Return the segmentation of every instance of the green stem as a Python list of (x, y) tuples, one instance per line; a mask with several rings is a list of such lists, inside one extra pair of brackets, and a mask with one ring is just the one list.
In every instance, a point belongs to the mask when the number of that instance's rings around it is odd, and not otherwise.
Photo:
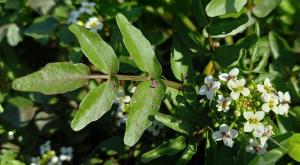
[[(140, 76), (124, 75), (115, 75), (119, 80), (123, 80), (127, 81), (125, 80), (134, 81), (144, 81), (151, 80), (150, 77), (146, 76)], [(167, 80), (163, 80), (165, 84), (169, 87), (177, 89), (181, 89), (182, 87), (183, 86), (179, 83), (172, 81)], [(110, 77), (109, 75), (93, 74), (95, 75), (90, 75), (85, 78), (89, 79), (109, 79)]]

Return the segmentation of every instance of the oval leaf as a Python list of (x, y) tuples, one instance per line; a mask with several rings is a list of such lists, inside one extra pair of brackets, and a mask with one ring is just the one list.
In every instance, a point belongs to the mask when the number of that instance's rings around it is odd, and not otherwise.
[(177, 119), (177, 118), (173, 116), (167, 115), (161, 113), (157, 113), (155, 116), (155, 119), (170, 128), (181, 133), (187, 134), (188, 135), (192, 134), (192, 130), (193, 130), (192, 126), (188, 123), (183, 121), (184, 120)]
[(72, 24), (69, 28), (75, 35), (79, 41), (81, 48), (83, 52), (89, 60), (97, 69), (103, 73), (108, 74), (114, 74), (118, 72), (119, 66), (119, 62), (117, 57), (114, 51), (111, 46), (110, 46), (96, 33), (90, 31), (78, 25)]
[(136, 28), (131, 24), (129, 22), (124, 15), (120, 14), (117, 14), (116, 20), (119, 28), (123, 37), (123, 41), (129, 53), (135, 62), (139, 69), (150, 74), (152, 78), (157, 78), (160, 76), (161, 72), (161, 66), (155, 56), (155, 53), (150, 43), (144, 36), (140, 30)]
[(267, 16), (281, 1), (282, 0), (273, 0), (270, 2), (271, 1), (261, 0), (254, 0), (254, 8), (252, 10), (253, 14), (258, 17), (262, 18)]
[(106, 112), (110, 110), (114, 100), (117, 97), (119, 85), (117, 78), (113, 77), (112, 78), (112, 79), (103, 83), (97, 87), (91, 90), (81, 103), (80, 102), (79, 110), (76, 114), (71, 124), (72, 129), (76, 131), (78, 131), (82, 129), (87, 125), (92, 122), (97, 120), (103, 116)]
[(206, 12), (209, 17), (214, 17), (230, 13), (236, 13), (240, 11), (243, 7), (244, 6), (246, 5), (247, 1), (248, 0), (212, 0), (206, 7)]
[(83, 64), (75, 64), (64, 62), (60, 63), (52, 63), (48, 64), (43, 68), (39, 71), (30, 74), (16, 79), (14, 80), (12, 85), (13, 89), (23, 91), (40, 92), (46, 94), (56, 94), (74, 90), (85, 85), (88, 81), (87, 77), (90, 72), (89, 68)]
[(170, 156), (174, 155), (185, 148), (186, 147), (185, 138), (182, 136), (180, 136), (174, 139), (171, 139), (167, 142), (163, 142), (161, 145), (154, 149), (145, 153), (141, 156), (141, 161), (145, 163), (149, 162), (154, 159), (158, 158), (162, 156)]
[(151, 121), (151, 117), (153, 118), (156, 112), (159, 110), (161, 102), (163, 98), (165, 93), (166, 87), (163, 81), (159, 79), (155, 80), (142, 82), (138, 85), (134, 94), (133, 95), (132, 100), (130, 104), (130, 106), (128, 118), (126, 125), (126, 130), (124, 138), (124, 142), (126, 145), (133, 146), (139, 139), (147, 128), (151, 126), (152, 122)]

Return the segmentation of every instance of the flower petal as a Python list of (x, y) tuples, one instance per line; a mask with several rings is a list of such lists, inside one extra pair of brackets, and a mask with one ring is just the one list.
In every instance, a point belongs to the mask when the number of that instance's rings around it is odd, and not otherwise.
[(229, 128), (227, 124), (222, 124), (219, 129), (221, 132), (227, 133), (229, 130)]
[(214, 93), (210, 90), (206, 92), (206, 97), (210, 100), (212, 100), (214, 96)]
[(236, 92), (234, 92), (232, 91), (230, 95), (231, 96), (233, 100), (237, 100), (240, 96), (240, 93)]
[(247, 88), (243, 88), (242, 92), (243, 96), (248, 96), (250, 94), (250, 90)]
[(221, 131), (217, 131), (212, 134), (212, 138), (216, 141), (218, 141), (222, 140), (223, 135), (222, 135)]
[(202, 95), (206, 95), (207, 90), (207, 86), (206, 85), (202, 85), (199, 91), (199, 94)]
[(233, 68), (229, 73), (230, 75), (236, 77), (239, 73), (239, 69), (237, 68)]
[(234, 142), (233, 141), (231, 138), (225, 138), (223, 139), (224, 145), (225, 145), (232, 148)]
[(253, 118), (255, 117), (254, 112), (250, 111), (245, 111), (247, 112), (243, 112), (243, 115), (246, 120), (250, 120), (248, 119)]
[(255, 114), (255, 118), (259, 121), (260, 121), (264, 118), (265, 114), (263, 111), (257, 111)]
[(235, 129), (231, 129), (230, 132), (230, 134), (232, 138), (236, 138), (238, 135), (238, 131)]
[(228, 74), (227, 73), (223, 73), (219, 75), (219, 79), (223, 81), (227, 81), (228, 79)]
[(248, 122), (246, 122), (244, 126), (244, 132), (251, 132), (253, 129), (252, 125)]
[(260, 84), (257, 85), (257, 90), (262, 93), (266, 92), (265, 91), (264, 86)]
[(270, 107), (269, 107), (268, 103), (264, 103), (262, 106), (262, 110), (265, 112), (269, 112), (270, 111)]
[(212, 84), (214, 81), (213, 77), (211, 75), (207, 75), (209, 76), (206, 76), (204, 81), (206, 85), (207, 84)]

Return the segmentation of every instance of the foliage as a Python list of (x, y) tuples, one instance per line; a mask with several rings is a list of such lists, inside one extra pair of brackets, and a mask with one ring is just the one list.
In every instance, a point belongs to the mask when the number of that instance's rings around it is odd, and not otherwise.
[(300, 161), (300, 133), (300, 62), (299, 53), (300, 47), (299, 18), (300, 4), (297, 0), (275, 0), (271, 2), (260, 0), (166, 0), (160, 1), (116, 0), (66, 1), (44, 0), (0, 0), (0, 119), (1, 149), (0, 160), (1, 164), (165, 164), (295, 164)]

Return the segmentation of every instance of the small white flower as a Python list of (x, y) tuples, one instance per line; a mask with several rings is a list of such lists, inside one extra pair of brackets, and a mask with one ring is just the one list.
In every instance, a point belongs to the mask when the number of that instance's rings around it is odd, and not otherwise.
[(103, 23), (96, 17), (90, 17), (86, 23), (85, 22), (85, 27), (89, 29), (94, 32), (98, 32), (97, 31), (102, 29), (103, 27)]
[(241, 93), (244, 96), (248, 96), (250, 94), (250, 90), (248, 88), (244, 87), (246, 82), (245, 83), (245, 79), (241, 79), (239, 80), (229, 80), (228, 84), (227, 85), (230, 90), (231, 90), (231, 94), (229, 95), (234, 99), (232, 100), (237, 100), (240, 96)]
[(71, 23), (76, 24), (81, 13), (78, 11), (72, 11), (69, 16), (68, 19), (67, 23), (69, 24), (73, 24)]
[(216, 106), (218, 109), (218, 111), (222, 111), (226, 112), (228, 111), (230, 107), (229, 107), (231, 103), (232, 99), (230, 97), (226, 97), (226, 98), (221, 95), (218, 95), (218, 101), (217, 99), (218, 104)]
[(271, 83), (270, 84), (270, 79), (269, 78), (265, 78), (263, 86), (262, 84), (258, 84), (257, 86), (257, 90), (262, 93), (273, 93), (274, 90)]
[(289, 92), (286, 92), (284, 93), (280, 91), (278, 93), (279, 102), (278, 109), (278, 114), (283, 115), (283, 114), (287, 114), (288, 113), (289, 105), (290, 101), (291, 103), (291, 98)]
[(277, 109), (278, 101), (278, 97), (276, 95), (272, 94), (264, 93), (263, 95), (262, 93), (262, 97), (261, 95), (263, 101), (265, 102), (262, 106), (262, 110), (265, 112), (269, 112), (271, 110), (275, 112), (277, 115), (278, 111), (278, 107)]
[(236, 80), (237, 80), (237, 76), (239, 73), (239, 69), (238, 68), (234, 68), (227, 74), (228, 73), (223, 73), (219, 75), (219, 79), (223, 81)]
[(214, 81), (213, 77), (210, 75), (206, 77), (205, 78), (204, 82), (205, 84), (201, 86), (199, 93), (201, 95), (206, 95), (206, 96), (209, 100), (213, 99), (215, 91), (219, 89), (220, 87), (220, 82), (216, 81)]
[(62, 163), (57, 156), (53, 156), (49, 162), (48, 161), (47, 165), (61, 165)]
[(130, 93), (135, 93), (136, 89), (136, 86), (133, 86), (130, 91)]
[(81, 2), (81, 7), (79, 8), (79, 12), (82, 13), (92, 14), (93, 12), (93, 8), (97, 5), (93, 2)]
[(51, 150), (51, 141), (49, 140), (47, 141), (43, 144), (40, 146), (40, 155), (42, 155)]
[(73, 148), (71, 147), (64, 147), (64, 146), (60, 148), (60, 154), (59, 159), (62, 161), (71, 161), (73, 157)]
[(261, 155), (265, 153), (266, 151), (267, 153), (267, 148), (268, 144), (266, 142), (263, 146), (259, 141), (252, 139), (250, 139), (249, 142), (248, 146), (246, 147), (246, 151), (252, 153), (258, 153), (256, 154)]
[(246, 112), (243, 113), (244, 118), (248, 121), (244, 124), (244, 132), (250, 132), (254, 130), (259, 130), (264, 128), (264, 126), (260, 121), (264, 118), (265, 114), (263, 111), (257, 111), (254, 115), (254, 112), (250, 111), (248, 111)]
[(273, 129), (272, 131), (273, 127), (270, 125), (267, 126), (261, 129), (258, 129), (254, 130), (253, 135), (256, 137), (260, 138), (261, 145), (262, 145), (263, 147), (269, 138), (270, 137), (274, 134)]
[(225, 145), (229, 147), (232, 147), (234, 143), (234, 141), (232, 139), (236, 138), (238, 135), (238, 131), (234, 129), (229, 129), (228, 125), (226, 124), (222, 124), (219, 129), (219, 131), (214, 132), (212, 135), (213, 139), (216, 141), (218, 141), (223, 140), (224, 144)]

